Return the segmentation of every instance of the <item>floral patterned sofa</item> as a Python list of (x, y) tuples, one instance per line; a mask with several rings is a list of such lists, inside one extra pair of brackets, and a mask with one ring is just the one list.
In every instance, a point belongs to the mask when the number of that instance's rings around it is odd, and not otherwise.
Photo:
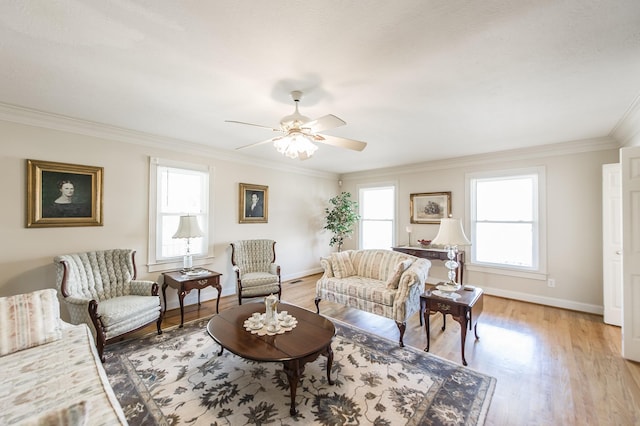
[(321, 258), (321, 265), (324, 270), (323, 276), (317, 281), (315, 303), (319, 314), (319, 302), (324, 299), (392, 319), (396, 322), (400, 333), (399, 344), (404, 347), (403, 338), (408, 318), (420, 310), (420, 299), (431, 265), (430, 261), (395, 251), (375, 249), (377, 250), (351, 250), (335, 253), (325, 258)]
[(55, 289), (47, 289), (0, 299), (0, 424), (41, 425), (128, 425), (124, 413), (110, 385), (95, 346), (92, 335), (87, 325), (72, 325), (60, 320), (60, 307)]

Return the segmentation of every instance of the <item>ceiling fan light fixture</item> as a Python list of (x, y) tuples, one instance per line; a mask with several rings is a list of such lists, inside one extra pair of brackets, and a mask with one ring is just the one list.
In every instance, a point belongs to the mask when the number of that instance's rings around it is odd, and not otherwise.
[(318, 148), (310, 139), (313, 137), (300, 133), (290, 133), (286, 136), (277, 139), (273, 141), (274, 146), (278, 152), (293, 160), (299, 157), (307, 158), (311, 157)]

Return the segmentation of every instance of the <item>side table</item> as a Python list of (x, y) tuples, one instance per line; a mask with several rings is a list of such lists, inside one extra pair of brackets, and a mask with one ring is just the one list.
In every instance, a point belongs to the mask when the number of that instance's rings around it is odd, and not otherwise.
[(467, 331), (473, 328), (476, 339), (480, 339), (477, 333), (477, 324), (483, 309), (483, 290), (477, 287), (470, 291), (462, 289), (454, 293), (460, 296), (455, 298), (443, 297), (433, 294), (435, 287), (431, 287), (424, 292), (420, 297), (421, 303), (421, 310), (423, 313), (426, 327), (427, 345), (425, 351), (429, 352), (430, 340), (430, 322), (429, 318), (431, 312), (441, 312), (443, 316), (443, 324), (442, 331), (444, 331), (446, 326), (446, 314), (450, 314), (461, 326), (461, 352), (463, 365), (467, 366), (467, 362), (465, 356), (465, 344)]
[(200, 290), (208, 286), (213, 287), (217, 289), (216, 313), (219, 313), (219, 305), (221, 292), (220, 277), (223, 274), (213, 271), (204, 270), (200, 274), (186, 274), (180, 271), (167, 272), (163, 273), (164, 278), (164, 282), (162, 286), (162, 290), (164, 302), (164, 313), (167, 309), (166, 294), (166, 288), (169, 286), (177, 290), (180, 304), (181, 320), (179, 328), (183, 328), (184, 316), (184, 298), (192, 289), (198, 289), (198, 305), (200, 305)]

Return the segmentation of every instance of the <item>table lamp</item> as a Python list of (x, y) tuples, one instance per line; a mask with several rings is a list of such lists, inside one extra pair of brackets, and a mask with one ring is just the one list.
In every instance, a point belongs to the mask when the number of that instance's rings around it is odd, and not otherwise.
[(192, 270), (192, 257), (190, 253), (190, 239), (202, 237), (205, 235), (199, 226), (198, 221), (196, 216), (187, 215), (185, 216), (180, 216), (180, 220), (178, 229), (172, 238), (176, 239), (178, 238), (187, 240), (187, 250), (185, 255), (183, 258), (183, 270), (188, 271)]
[(411, 244), (411, 237), (412, 229), (411, 225), (407, 225), (409, 226), (406, 226), (406, 231), (408, 234), (409, 240), (408, 245), (410, 248)]
[(444, 291), (457, 291), (461, 286), (455, 281), (456, 275), (456, 270), (460, 264), (455, 260), (458, 250), (458, 246), (472, 245), (466, 236), (463, 229), (462, 224), (460, 219), (452, 218), (442, 218), (439, 230), (437, 235), (431, 244), (443, 245), (448, 252), (447, 256), (449, 260), (445, 264), (448, 270), (448, 281), (443, 285), (439, 285), (438, 289)]

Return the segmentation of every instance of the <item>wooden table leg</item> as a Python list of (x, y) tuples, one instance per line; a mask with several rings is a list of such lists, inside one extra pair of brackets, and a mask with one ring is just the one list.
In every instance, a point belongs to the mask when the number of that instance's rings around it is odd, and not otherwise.
[(428, 307), (424, 309), (424, 320), (425, 324), (427, 341), (427, 345), (425, 349), (426, 352), (429, 352), (430, 344), (430, 313)]
[(333, 360), (333, 352), (331, 346), (331, 344), (329, 344), (326, 349), (325, 355), (327, 358), (327, 379), (329, 384), (332, 385), (334, 384), (330, 376)]
[(466, 317), (454, 317), (455, 320), (460, 323), (461, 329), (461, 351), (462, 361), (464, 366), (467, 366), (467, 362), (465, 356), (465, 345), (468, 322)]
[(186, 293), (183, 289), (181, 289), (178, 294), (179, 298), (180, 309), (181, 315), (181, 322), (179, 326), (179, 328), (183, 328), (184, 318), (184, 300)]
[(168, 286), (169, 285), (165, 282), (163, 282), (162, 289), (164, 304), (164, 312), (166, 313), (167, 308), (166, 295), (166, 289)]
[(293, 416), (297, 415), (296, 402), (295, 402), (298, 384), (304, 368), (299, 359), (295, 359), (283, 362), (284, 370), (287, 376), (289, 382), (290, 392), (290, 414)]

